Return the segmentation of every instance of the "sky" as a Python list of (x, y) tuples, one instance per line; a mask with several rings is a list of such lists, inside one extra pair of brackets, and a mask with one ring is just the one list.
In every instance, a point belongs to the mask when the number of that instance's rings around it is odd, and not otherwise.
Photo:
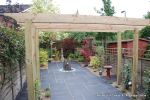
[[(80, 15), (100, 15), (95, 12), (94, 8), (99, 9), (103, 7), (103, 5), (102, 0), (53, 0), (54, 5), (55, 5), (60, 9), (60, 13), (63, 14), (75, 14), (78, 9)], [(111, 0), (112, 2), (112, 4), (115, 8), (115, 12), (116, 12), (114, 16), (120, 17), (124, 17), (125, 16), (123, 12), (122, 14), (121, 11), (126, 11), (126, 16), (130, 18), (143, 18), (143, 14), (144, 15), (148, 12), (146, 11), (150, 11), (150, 0)], [(12, 0), (12, 4), (16, 3), (17, 2), (21, 4), (29, 4), (33, 3), (31, 1), (33, 0)], [(7, 0), (0, 0), (0, 5), (5, 4), (6, 4), (5, 1)]]

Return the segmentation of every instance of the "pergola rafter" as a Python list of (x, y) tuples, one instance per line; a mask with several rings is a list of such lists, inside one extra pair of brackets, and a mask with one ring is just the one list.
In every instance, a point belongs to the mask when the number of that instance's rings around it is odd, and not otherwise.
[(121, 72), (122, 72), (121, 68), (122, 64), (121, 43), (121, 32), (125, 31), (126, 30), (134, 30), (134, 43), (133, 47), (134, 53), (133, 53), (132, 82), (132, 94), (135, 94), (137, 82), (137, 76), (138, 56), (138, 30), (139, 30), (146, 26), (150, 24), (150, 20), (142, 19), (128, 18), (124, 18), (105, 16), (95, 16), (75, 15), (68, 15), (48, 14), (41, 14), (21, 13), (8, 13), (3, 15), (9, 16), (17, 20), (17, 22), (23, 25), (25, 25), (25, 34), (26, 58), (26, 62), (28, 90), (28, 100), (35, 100), (35, 96), (34, 85), (35, 79), (39, 79), (40, 78), (39, 59), (39, 52), (38, 45), (39, 47), (38, 32), (41, 31), (63, 31), (76, 32), (74, 31), (83, 32), (116, 32), (118, 33), (117, 38), (118, 36), (118, 53), (117, 74), (117, 85), (121, 84)]
[(95, 16), (77, 15), (65, 15), (51, 14), (45, 13), (47, 14), (41, 14), (23, 13), (8, 13), (3, 15), (9, 16), (16, 19), (18, 23), (23, 24), (24, 24), (27, 19), (31, 19), (33, 24), (34, 24), (36, 28), (43, 29), (53, 29), (51, 30), (58, 29), (66, 29), (66, 31), (71, 30), (76, 30), (81, 29), (82, 32), (85, 28), (86, 29), (93, 31), (93, 30), (97, 31), (99, 30), (105, 32), (111, 31), (115, 32), (127, 30), (140, 29), (144, 27), (145, 26), (150, 24), (150, 20), (134, 18), (122, 18), (118, 17), (102, 16)]

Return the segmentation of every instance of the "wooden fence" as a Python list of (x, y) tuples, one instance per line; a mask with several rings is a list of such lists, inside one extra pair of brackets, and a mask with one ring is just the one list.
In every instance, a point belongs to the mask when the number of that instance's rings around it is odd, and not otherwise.
[[(15, 100), (17, 95), (18, 95), (21, 90), (22, 90), (24, 82), (26, 81), (26, 75), (25, 68), (24, 66), (20, 66), (19, 68), (19, 64), (16, 63), (14, 66), (16, 67), (14, 67), (5, 74), (1, 74), (0, 77), (0, 83), (1, 81), (0, 88), (0, 100)], [(11, 77), (12, 77), (10, 81), (10, 79), (4, 79), (5, 76), (6, 78), (8, 74), (10, 78)]]

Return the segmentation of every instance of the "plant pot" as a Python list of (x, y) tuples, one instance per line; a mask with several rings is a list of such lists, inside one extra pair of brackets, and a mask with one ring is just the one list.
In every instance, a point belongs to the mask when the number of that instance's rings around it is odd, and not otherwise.
[(99, 73), (99, 75), (102, 75), (102, 70), (100, 70)]
[(125, 89), (128, 90), (129, 90), (129, 85), (125, 84), (127, 85), (124, 85)]

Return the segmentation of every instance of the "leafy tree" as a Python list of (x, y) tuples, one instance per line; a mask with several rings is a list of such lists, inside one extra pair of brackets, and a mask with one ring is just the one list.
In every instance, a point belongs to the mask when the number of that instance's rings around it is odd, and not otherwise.
[(140, 37), (143, 38), (149, 38), (150, 36), (149, 32), (150, 34), (150, 26), (147, 26), (143, 28), (140, 32)]
[(33, 0), (32, 11), (34, 13), (58, 13), (59, 12), (58, 8), (53, 5), (52, 0)]
[[(114, 6), (111, 5), (111, 0), (102, 0), (103, 4), (103, 8), (99, 9), (101, 10), (96, 10), (96, 9), (94, 10), (102, 16), (113, 16), (115, 12)], [(96, 40), (102, 40), (103, 42), (104, 47), (106, 47), (106, 41), (109, 40), (116, 40), (115, 34), (111, 32), (98, 32), (98, 34), (96, 36)]]
[(97, 10), (95, 9), (97, 13), (101, 14), (103, 16), (113, 16), (115, 12), (114, 6), (111, 5), (111, 0), (102, 0), (103, 4), (103, 8), (102, 8), (99, 10)]
[(145, 20), (146, 19), (150, 19), (150, 12), (149, 10), (146, 15), (144, 15)]
[(133, 39), (133, 36), (134, 32), (130, 30), (125, 30), (127, 31), (123, 32), (122, 37), (123, 40)]
[(6, 0), (6, 3), (8, 3), (8, 5), (11, 5), (12, 0)]

